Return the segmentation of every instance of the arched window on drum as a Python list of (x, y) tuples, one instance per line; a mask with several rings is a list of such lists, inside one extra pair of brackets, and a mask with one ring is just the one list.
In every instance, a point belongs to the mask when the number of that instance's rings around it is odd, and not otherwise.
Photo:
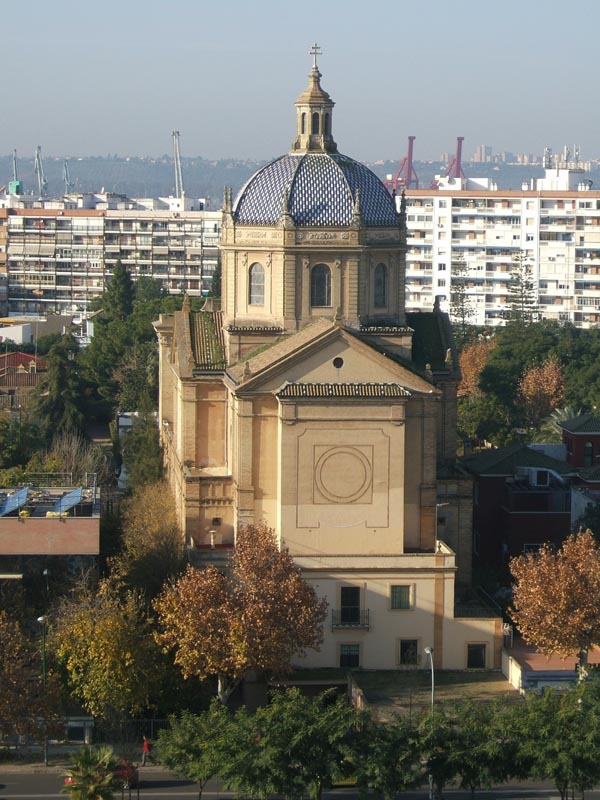
[(311, 270), (311, 277), (310, 294), (312, 307), (331, 307), (331, 270), (326, 264), (318, 264)]
[(264, 305), (265, 292), (265, 278), (264, 267), (259, 263), (255, 263), (251, 265), (249, 272), (249, 305), (262, 306)]
[(388, 304), (388, 273), (387, 266), (380, 262), (375, 268), (373, 275), (373, 288), (374, 308), (385, 308)]

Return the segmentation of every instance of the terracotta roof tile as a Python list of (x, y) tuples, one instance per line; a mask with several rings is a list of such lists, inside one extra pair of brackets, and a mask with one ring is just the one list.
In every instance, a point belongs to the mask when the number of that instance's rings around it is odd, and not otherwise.
[(400, 385), (391, 383), (342, 383), (338, 384), (306, 383), (290, 383), (277, 393), (278, 398), (314, 398), (349, 397), (353, 398), (362, 397), (374, 398), (411, 397), (410, 392)]

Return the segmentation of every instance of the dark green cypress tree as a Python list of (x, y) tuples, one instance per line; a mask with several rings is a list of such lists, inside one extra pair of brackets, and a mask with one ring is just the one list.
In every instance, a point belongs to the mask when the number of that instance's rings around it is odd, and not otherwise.
[(131, 314), (133, 309), (134, 293), (134, 287), (129, 270), (118, 260), (116, 263), (111, 277), (106, 284), (101, 303), (105, 315), (113, 319), (125, 320)]
[(47, 357), (47, 371), (37, 387), (31, 411), (33, 419), (37, 422), (47, 443), (55, 434), (64, 431), (71, 431), (84, 434), (85, 418), (83, 407), (84, 383), (80, 376), (77, 362), (78, 346), (77, 340), (70, 334), (65, 334), (50, 350)]

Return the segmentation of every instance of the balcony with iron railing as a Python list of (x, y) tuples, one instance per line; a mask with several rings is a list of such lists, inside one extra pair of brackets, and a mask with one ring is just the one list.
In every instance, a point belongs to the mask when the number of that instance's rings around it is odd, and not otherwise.
[(370, 628), (370, 610), (361, 608), (348, 606), (340, 609), (332, 609), (332, 616), (331, 620), (332, 630), (343, 628)]

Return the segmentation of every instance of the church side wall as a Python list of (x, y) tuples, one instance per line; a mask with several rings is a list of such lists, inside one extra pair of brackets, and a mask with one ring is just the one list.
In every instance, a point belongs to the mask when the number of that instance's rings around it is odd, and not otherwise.
[(206, 467), (225, 466), (227, 462), (226, 457), (227, 394), (223, 382), (219, 379), (209, 383), (196, 383), (195, 426), (195, 466)]

